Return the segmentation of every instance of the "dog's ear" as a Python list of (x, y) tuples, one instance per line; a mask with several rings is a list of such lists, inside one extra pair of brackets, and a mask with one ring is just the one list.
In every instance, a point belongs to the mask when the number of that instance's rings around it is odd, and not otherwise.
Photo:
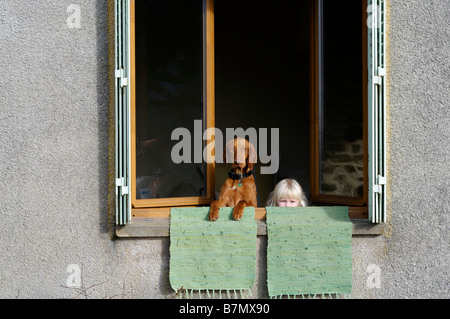
[(257, 153), (255, 148), (253, 144), (249, 142), (248, 143), (248, 149), (249, 153), (248, 160), (248, 164), (250, 169), (253, 169), (253, 166), (256, 162), (257, 164)]
[(233, 163), (234, 157), (234, 140), (231, 140), (225, 145), (223, 153), (223, 162), (227, 164), (227, 168), (228, 168), (228, 164)]
[(228, 149), (227, 151), (227, 146), (225, 146), (223, 150), (223, 163), (226, 163), (228, 169), (227, 157), (227, 155)]

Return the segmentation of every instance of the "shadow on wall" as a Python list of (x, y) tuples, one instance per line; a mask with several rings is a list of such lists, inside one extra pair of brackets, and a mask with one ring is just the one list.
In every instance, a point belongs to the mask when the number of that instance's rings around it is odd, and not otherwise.
[(115, 58), (115, 44), (114, 37), (115, 31), (114, 4), (114, 0), (96, 1), (96, 16), (95, 16), (97, 56), (97, 77), (96, 81), (97, 89), (98, 123), (98, 159), (99, 165), (98, 169), (99, 223), (100, 232), (103, 234), (107, 232), (112, 240), (115, 236), (115, 126), (114, 114), (115, 104), (115, 84), (114, 80)]

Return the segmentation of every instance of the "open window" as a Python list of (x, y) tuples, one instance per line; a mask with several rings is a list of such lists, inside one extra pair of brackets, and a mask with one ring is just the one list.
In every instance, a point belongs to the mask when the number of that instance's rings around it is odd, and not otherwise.
[(368, 104), (367, 95), (367, 70), (366, 41), (367, 25), (365, 15), (367, 6), (365, 1), (355, 0), (346, 2), (344, 11), (339, 2), (327, 0), (312, 1), (311, 60), (311, 85), (311, 198), (314, 203), (350, 205), (350, 217), (368, 218), (368, 187), (367, 108)]
[[(131, 55), (133, 63), (131, 69), (132, 92), (131, 109), (131, 186), (131, 204), (134, 209), (210, 204), (214, 196), (214, 185), (210, 182), (213, 176), (214, 167), (203, 160), (203, 131), (214, 126), (214, 83), (208, 79), (213, 79), (213, 51), (208, 51), (208, 47), (213, 47), (210, 34), (213, 25), (207, 16), (207, 12), (212, 10), (206, 5), (211, 5), (211, 1), (194, 0), (188, 1), (167, 0), (163, 1), (150, 1), (130, 0), (131, 12), (135, 14), (130, 27), (134, 35), (131, 39)], [(176, 146), (181, 138), (185, 138), (190, 145), (182, 150), (177, 150)]]
[[(311, 0), (271, 6), (244, 2), (238, 4), (217, 0), (170, 1), (115, 0), (116, 14), (116, 180), (117, 225), (127, 224), (134, 216), (168, 216), (171, 207), (208, 205), (215, 197), (227, 175), (227, 165), (204, 160), (201, 156), (208, 141), (204, 139), (203, 132), (208, 128), (218, 127), (223, 133), (227, 128), (268, 129), (270, 142), (271, 128), (279, 128), (278, 168), (275, 174), (261, 174), (257, 164), (255, 174), (258, 191), (258, 216), (262, 216), (267, 196), (279, 180), (290, 177), (299, 181), (314, 205), (350, 205), (350, 217), (380, 222), (385, 221), (385, 134), (384, 49), (385, 25), (383, 0), (348, 1), (345, 8), (331, 0)], [(183, 133), (191, 135), (190, 151), (175, 149)], [(185, 160), (176, 162), (173, 158), (173, 150)]]

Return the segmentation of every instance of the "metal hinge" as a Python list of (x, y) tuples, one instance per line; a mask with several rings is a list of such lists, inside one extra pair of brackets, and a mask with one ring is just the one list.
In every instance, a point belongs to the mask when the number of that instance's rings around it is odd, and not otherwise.
[(382, 186), (386, 185), (387, 179), (386, 181), (386, 177), (382, 176), (377, 176), (377, 184), (373, 186), (373, 192), (381, 194), (382, 192)]
[(386, 69), (384, 68), (378, 68), (377, 71), (377, 76), (374, 76), (373, 79), (374, 84), (381, 85), (382, 85), (382, 78), (386, 76)]
[(124, 76), (124, 72), (125, 73), (123, 69), (120, 69), (115, 71), (115, 77), (118, 79), (120, 79), (120, 87), (124, 88), (122, 87), (128, 86), (128, 78)]
[(125, 179), (123, 178), (117, 178), (116, 181), (116, 187), (118, 187), (120, 192), (119, 193), (120, 196), (128, 195), (129, 193), (129, 187), (125, 185)]

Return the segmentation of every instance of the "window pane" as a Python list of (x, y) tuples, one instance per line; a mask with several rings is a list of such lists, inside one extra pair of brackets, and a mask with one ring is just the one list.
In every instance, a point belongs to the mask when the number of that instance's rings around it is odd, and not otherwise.
[(320, 193), (324, 194), (357, 197), (363, 197), (363, 126), (362, 67), (362, 13), (361, 2), (357, 0), (343, 2), (332, 0), (320, 0), (320, 42), (319, 83), (320, 149)]
[(193, 150), (190, 163), (175, 164), (171, 157), (172, 148), (181, 141), (171, 139), (172, 132), (177, 128), (186, 128), (191, 134), (190, 145), (194, 146), (194, 121), (203, 119), (202, 97), (203, 93), (203, 31), (202, 0), (179, 1), (173, 0), (136, 0), (136, 199), (205, 196), (205, 179), (206, 171), (204, 163), (194, 163)]

